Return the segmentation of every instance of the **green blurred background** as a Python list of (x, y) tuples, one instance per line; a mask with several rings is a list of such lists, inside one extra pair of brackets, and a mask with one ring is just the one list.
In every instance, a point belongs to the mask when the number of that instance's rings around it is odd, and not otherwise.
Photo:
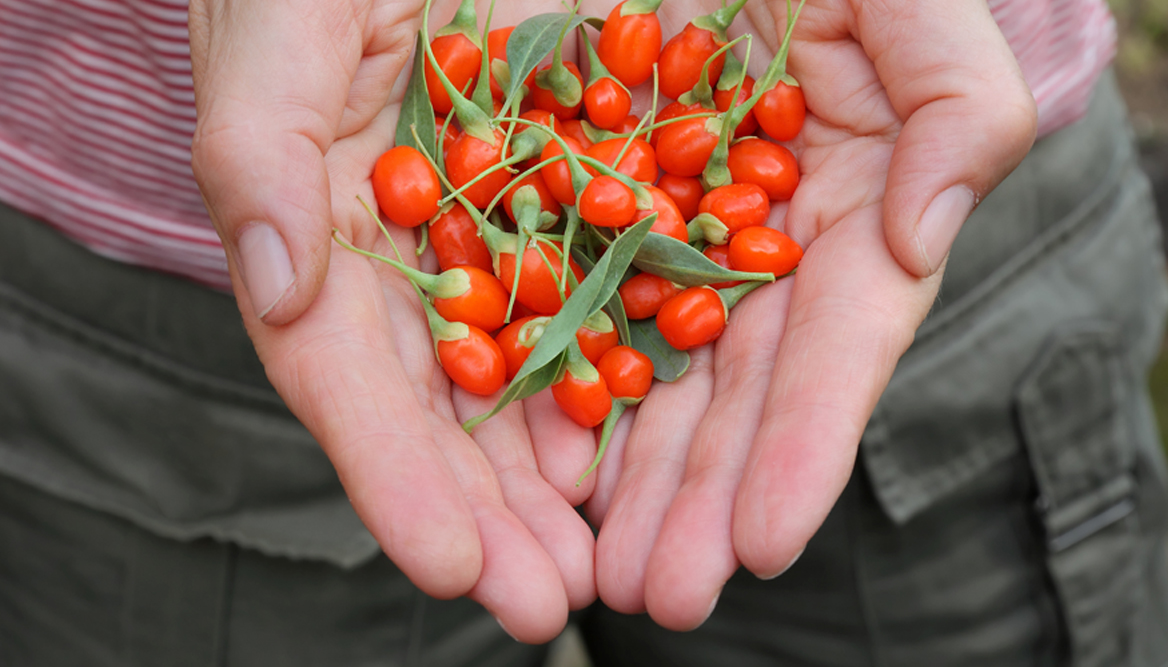
[[(1109, 0), (1110, 5), (1116, 17), (1119, 34), (1119, 43), (1115, 66), (1119, 80), (1131, 112), (1131, 119), (1139, 144), (1142, 164), (1152, 181), (1162, 222), (1168, 218), (1168, 0)], [(1168, 450), (1168, 370), (1168, 346), (1164, 346), (1149, 379), (1152, 395), (1166, 450)]]

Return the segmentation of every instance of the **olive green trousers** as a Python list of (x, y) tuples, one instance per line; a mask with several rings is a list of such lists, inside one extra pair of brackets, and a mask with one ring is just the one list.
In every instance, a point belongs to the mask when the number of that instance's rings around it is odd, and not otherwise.
[[(799, 562), (785, 575), (764, 583), (741, 571), (727, 586), (711, 619), (694, 633), (667, 633), (644, 616), (621, 616), (598, 605), (577, 616), (595, 665), (1048, 665), (1161, 667), (1168, 664), (1168, 564), (1164, 462), (1145, 387), (1147, 369), (1160, 347), (1167, 296), (1156, 214), (1135, 158), (1113, 81), (1104, 78), (1087, 119), (1040, 141), (1018, 170), (978, 208), (956, 241), (938, 302), (900, 364), (865, 433), (853, 480)], [(539, 665), (546, 650), (514, 644), (485, 612), (466, 600), (439, 602), (422, 595), (387, 561), (353, 513), (324, 455), (271, 389), (243, 331), (233, 299), (175, 278), (99, 258), (16, 211), (0, 205), (0, 666), (214, 666)]]

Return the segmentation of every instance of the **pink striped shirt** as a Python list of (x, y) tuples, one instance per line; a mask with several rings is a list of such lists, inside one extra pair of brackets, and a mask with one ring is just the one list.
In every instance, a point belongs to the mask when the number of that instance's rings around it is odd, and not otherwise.
[[(0, 0), (0, 200), (42, 219), (98, 253), (113, 259), (181, 275), (218, 289), (229, 289), (224, 252), (205, 210), (190, 168), (190, 143), (195, 124), (185, 0)], [(989, 7), (1016, 55), (1038, 104), (1040, 134), (1046, 134), (1083, 116), (1093, 83), (1115, 53), (1115, 26), (1103, 0), (989, 0)]]

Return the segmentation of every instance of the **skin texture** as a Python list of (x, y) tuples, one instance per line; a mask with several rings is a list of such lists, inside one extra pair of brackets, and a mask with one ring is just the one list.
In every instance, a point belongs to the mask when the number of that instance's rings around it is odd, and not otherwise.
[[(983, 3), (952, 0), (934, 3), (810, 0), (797, 26), (788, 69), (802, 82), (810, 111), (803, 132), (792, 145), (805, 174), (790, 204), (774, 206), (769, 224), (783, 229), (807, 250), (795, 278), (755, 291), (738, 304), (718, 342), (695, 351), (690, 372), (677, 383), (657, 386), (638, 408), (625, 440), (609, 451), (588, 510), (593, 521), (601, 522), (596, 561), (599, 595), (611, 608), (631, 613), (647, 610), (656, 623), (678, 631), (698, 626), (712, 610), (723, 585), (740, 564), (761, 577), (776, 576), (795, 558), (822, 522), (850, 476), (862, 431), (880, 394), (937, 294), (943, 261), (967, 210), (950, 210), (932, 230), (918, 231), (918, 222), (935, 197), (955, 186), (979, 199), (1016, 166), (1034, 140), (1034, 103), (1004, 42)], [(774, 52), (786, 18), (783, 3), (750, 3), (736, 28), (769, 38), (755, 41), (754, 50)], [(667, 4), (661, 16), (667, 33), (676, 32), (687, 17), (716, 9), (717, 2)]]
[[(487, 410), (494, 401), (454, 389), (438, 367), (418, 299), (399, 273), (342, 250), (328, 238), (333, 227), (359, 247), (391, 253), (353, 194), (372, 200), (370, 165), (390, 146), (422, 3), (366, 0), (293, 0), (277, 3), (194, 0), (191, 6), (191, 47), (199, 117), (192, 164), (225, 247), (243, 319), (274, 386), (327, 452), (361, 518), (397, 565), (425, 592), (441, 597), (469, 594), (521, 641), (547, 641), (564, 626), (567, 610), (590, 603), (596, 593), (620, 612), (647, 611), (661, 626), (687, 630), (705, 620), (726, 580), (740, 564), (763, 577), (781, 572), (818, 528), (850, 475), (862, 429), (894, 368), (936, 295), (944, 259), (968, 207), (932, 207), (941, 224), (917, 226), (935, 196), (947, 190), (955, 202), (979, 200), (1017, 165), (1034, 138), (1034, 107), (1012, 57), (983, 3), (972, 1), (809, 0), (796, 31), (788, 68), (803, 86), (810, 115), (792, 147), (805, 174), (792, 201), (773, 208), (769, 224), (783, 229), (807, 251), (795, 278), (755, 291), (738, 305), (718, 342), (694, 350), (690, 372), (678, 382), (660, 386), (622, 418), (599, 473), (574, 486), (595, 452), (595, 436), (552, 407), (547, 391), (510, 408), (465, 436), (457, 422)], [(257, 224), (276, 230), (287, 249), (294, 278), (270, 304), (251, 302), (239, 238)], [(750, 73), (758, 78), (785, 24), (785, 2), (751, 2), (729, 33), (756, 33)], [(659, 12), (665, 34), (676, 34), (690, 18), (719, 8), (718, 0), (675, 0)], [(562, 9), (554, 2), (499, 4), (495, 25), (517, 24), (526, 15)], [(571, 507), (587, 499), (590, 516), (601, 527), (597, 543)], [(448, 21), (456, 3), (440, 2), (433, 8), (431, 31)], [(406, 260), (414, 262), (412, 233), (393, 229)], [(607, 16), (611, 2), (583, 5), (586, 14)], [(644, 91), (636, 91), (634, 114), (646, 109)]]

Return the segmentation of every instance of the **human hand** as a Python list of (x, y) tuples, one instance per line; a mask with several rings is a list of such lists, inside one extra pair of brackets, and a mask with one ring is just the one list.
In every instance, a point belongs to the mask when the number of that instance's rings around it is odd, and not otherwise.
[[(193, 166), (213, 220), (225, 244), (235, 292), (245, 324), (274, 387), (327, 452), (358, 514), (395, 564), (424, 591), (439, 598), (468, 595), (485, 606), (515, 638), (530, 642), (548, 641), (564, 627), (568, 608), (582, 607), (595, 598), (592, 533), (568, 503), (539, 476), (522, 407), (517, 404), (475, 430), (477, 444), (460, 429), (459, 422), (486, 410), (490, 402), (453, 388), (437, 364), (425, 318), (410, 284), (393, 270), (341, 249), (330, 238), (333, 227), (358, 247), (385, 254), (393, 252), (354, 197), (373, 201), (370, 173), (376, 158), (390, 146), (423, 4), (416, 0), (245, 2), (193, 0), (190, 11), (191, 47), (199, 122), (193, 147)], [(514, 24), (533, 9), (529, 4), (497, 7), (495, 24)], [(435, 29), (452, 16), (457, 2), (437, 2), (430, 23)], [(414, 237), (409, 230), (393, 229), (396, 244), (414, 261)]]
[[(884, 387), (936, 296), (949, 247), (972, 207), (1019, 163), (1033, 141), (1036, 121), (1033, 99), (1004, 40), (983, 3), (964, 0), (928, 3), (808, 0), (795, 30), (788, 69), (802, 84), (810, 114), (794, 148), (803, 176), (792, 202), (775, 207), (771, 221), (807, 250), (795, 276), (755, 291), (734, 308), (727, 330), (714, 345), (695, 351), (689, 372), (673, 385), (658, 385), (624, 425), (627, 441), (615, 441), (600, 469), (600, 482), (586, 509), (601, 528), (597, 543), (597, 586), (601, 599), (615, 610), (632, 614), (645, 610), (666, 629), (688, 630), (702, 623), (713, 609), (723, 585), (740, 564), (764, 579), (778, 575), (790, 564), (822, 523), (850, 476), (862, 432)], [(763, 38), (773, 54), (786, 22), (785, 2), (751, 3), (735, 27)], [(678, 32), (687, 20), (718, 8), (717, 1), (667, 2), (659, 13), (667, 34)], [(769, 55), (751, 60), (756, 77)]]

